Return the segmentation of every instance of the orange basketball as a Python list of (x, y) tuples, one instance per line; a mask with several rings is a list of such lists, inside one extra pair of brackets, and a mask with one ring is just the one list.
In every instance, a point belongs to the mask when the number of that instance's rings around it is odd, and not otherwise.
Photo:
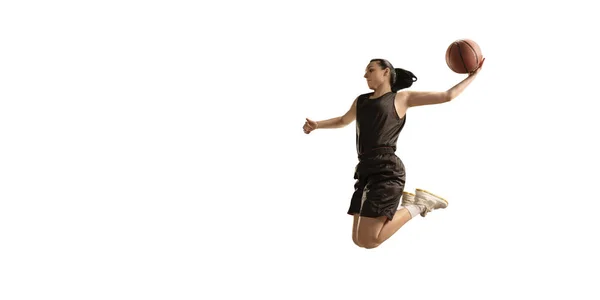
[(476, 70), (479, 66), (483, 58), (479, 45), (471, 39), (459, 39), (450, 44), (446, 52), (446, 62), (449, 68), (456, 73), (463, 74), (469, 73)]

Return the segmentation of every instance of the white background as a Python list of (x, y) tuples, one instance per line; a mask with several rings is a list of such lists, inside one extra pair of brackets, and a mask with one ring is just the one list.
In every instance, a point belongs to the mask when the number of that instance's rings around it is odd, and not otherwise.
[[(599, 66), (595, 12), (585, 1), (569, 1), (562, 4), (522, 1), (483, 4), (477, 1), (348, 1), (341, 3), (318, 1), (3, 1), (0, 5), (0, 299), (8, 299), (367, 299), (545, 299), (598, 299), (600, 293), (594, 288), (600, 267), (598, 239), (598, 167), (597, 74)], [(369, 251), (351, 243), (351, 217), (346, 214), (354, 182), (352, 177), (356, 159), (354, 124), (339, 130), (318, 130), (307, 136), (301, 130), (305, 117), (321, 120), (343, 115), (356, 96), (369, 91), (362, 75), (370, 59), (380, 57), (417, 74), (413, 90), (446, 90), (465, 77), (448, 70), (444, 58), (447, 45), (460, 37), (477, 41), (486, 59), (483, 71), (464, 93), (449, 104), (410, 109), (397, 149), (407, 168), (407, 189), (424, 188), (448, 198), (450, 207), (413, 220), (380, 247)]]

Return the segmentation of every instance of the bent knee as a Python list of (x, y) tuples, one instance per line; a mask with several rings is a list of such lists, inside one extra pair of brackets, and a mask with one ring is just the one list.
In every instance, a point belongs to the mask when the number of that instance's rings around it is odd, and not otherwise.
[(380, 245), (378, 243), (374, 243), (362, 242), (358, 239), (357, 238), (353, 238), (353, 240), (354, 244), (360, 248), (370, 249), (375, 248)]
[(360, 238), (354, 243), (356, 244), (360, 247), (367, 249), (372, 249), (378, 247), (381, 243), (374, 237), (362, 237), (364, 238)]
[(367, 243), (363, 244), (363, 248), (367, 249), (371, 249), (376, 248), (380, 245), (380, 243), (372, 242), (371, 243)]

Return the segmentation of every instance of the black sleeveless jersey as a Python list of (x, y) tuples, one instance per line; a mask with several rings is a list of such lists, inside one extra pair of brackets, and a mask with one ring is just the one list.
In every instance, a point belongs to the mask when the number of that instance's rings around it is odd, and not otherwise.
[(368, 153), (372, 149), (384, 147), (392, 147), (395, 151), (399, 134), (404, 126), (406, 117), (400, 118), (396, 112), (395, 101), (396, 92), (389, 92), (378, 98), (368, 99), (374, 93), (363, 94), (358, 97), (356, 105), (356, 145), (358, 154)]

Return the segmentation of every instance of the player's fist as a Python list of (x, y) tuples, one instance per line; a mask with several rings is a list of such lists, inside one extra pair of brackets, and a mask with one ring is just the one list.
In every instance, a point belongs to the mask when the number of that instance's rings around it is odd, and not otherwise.
[(318, 128), (318, 126), (317, 122), (311, 120), (307, 118), (306, 117), (306, 121), (303, 127), (303, 129), (304, 133), (308, 134), (314, 130)]

